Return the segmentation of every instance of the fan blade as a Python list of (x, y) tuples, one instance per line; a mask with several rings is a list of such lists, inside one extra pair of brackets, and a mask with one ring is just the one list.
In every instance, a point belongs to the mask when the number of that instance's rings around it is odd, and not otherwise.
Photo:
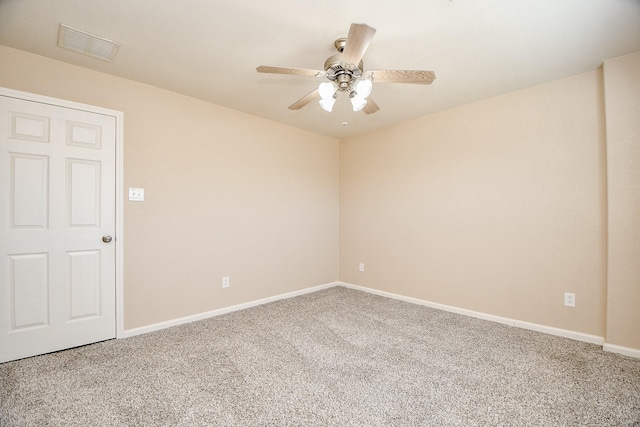
[(367, 103), (363, 109), (362, 112), (363, 110), (365, 114), (371, 114), (376, 112), (380, 109), (379, 107), (374, 100), (370, 97), (368, 98), (367, 99)]
[(372, 80), (376, 83), (398, 83), (421, 84), (430, 84), (436, 79), (434, 71), (403, 70), (375, 70), (373, 71), (367, 71), (366, 75), (371, 75)]
[(292, 68), (282, 67), (264, 66), (260, 66), (256, 68), (257, 72), (262, 73), (282, 74), (289, 75), (295, 75), (313, 77), (325, 77), (326, 73), (325, 71), (306, 69)]
[(357, 68), (376, 31), (375, 29), (365, 24), (360, 24), (352, 23), (347, 38), (346, 44), (342, 56), (342, 61), (347, 64), (345, 68), (353, 69)]
[(315, 101), (320, 99), (320, 97), (318, 89), (316, 89), (305, 96), (288, 107), (291, 110), (298, 110), (305, 106), (311, 102)]

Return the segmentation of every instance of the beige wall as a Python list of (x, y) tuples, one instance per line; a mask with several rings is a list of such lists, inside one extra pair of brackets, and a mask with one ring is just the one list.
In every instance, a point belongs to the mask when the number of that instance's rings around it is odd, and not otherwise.
[(630, 348), (640, 349), (640, 52), (611, 60), (604, 62), (604, 75), (607, 139), (608, 225), (608, 283), (607, 306), (607, 343)]
[[(339, 280), (389, 292), (509, 318), (606, 337), (608, 343), (639, 349), (640, 301), (638, 260), (640, 226), (636, 213), (640, 210), (638, 139), (638, 54), (605, 62), (608, 184), (605, 175), (605, 144), (603, 76), (599, 70), (433, 114), (340, 142), (149, 86), (103, 74), (0, 46), (0, 86), (116, 109), (125, 112), (125, 187), (145, 187), (145, 203), (125, 202), (125, 328), (133, 328)], [(564, 291), (577, 293), (577, 308), (567, 308), (562, 305)], [(607, 184), (609, 189), (609, 285), (607, 302)], [(223, 275), (231, 276), (231, 287), (223, 291), (219, 284)], [(365, 262), (365, 273), (358, 272), (358, 262)]]
[[(163, 90), (0, 46), (0, 86), (124, 111), (124, 186), (145, 188), (144, 203), (125, 202), (125, 306), (125, 330), (331, 282), (338, 280), (338, 141)], [(226, 275), (230, 276), (231, 286), (223, 291), (220, 280)]]
[[(340, 277), (342, 281), (438, 303), (529, 322), (601, 336), (605, 334), (606, 279), (606, 245), (605, 148), (602, 76), (599, 70), (415, 119), (383, 130), (342, 140), (340, 152)], [(577, 308), (563, 307), (563, 292), (576, 293)], [(358, 272), (358, 262), (365, 262), (365, 272)]]

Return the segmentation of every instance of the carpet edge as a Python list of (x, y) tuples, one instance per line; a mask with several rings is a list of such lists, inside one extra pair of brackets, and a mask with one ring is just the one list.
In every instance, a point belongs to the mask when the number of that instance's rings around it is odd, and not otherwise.
[(410, 297), (366, 287), (345, 282), (339, 282), (339, 285), (348, 288), (362, 291), (381, 296), (399, 300), (453, 313), (476, 318), (506, 325), (562, 337), (574, 340), (603, 346), (605, 342), (604, 337), (538, 324), (489, 314), (433, 302), (416, 298)]
[(608, 343), (604, 343), (603, 348), (604, 351), (620, 354), (624, 356), (632, 357), (633, 358), (640, 359), (640, 349), (636, 349), (617, 345)]
[(257, 306), (280, 300), (291, 298), (337, 286), (340, 284), (336, 281), (278, 295), (235, 305), (174, 319), (153, 324), (124, 330), (118, 334), (117, 339), (126, 338), (157, 331), (171, 327), (193, 322)]

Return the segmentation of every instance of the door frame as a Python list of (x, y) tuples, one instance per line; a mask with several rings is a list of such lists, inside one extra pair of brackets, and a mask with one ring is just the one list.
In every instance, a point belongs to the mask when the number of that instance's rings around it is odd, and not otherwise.
[(116, 122), (115, 161), (115, 276), (115, 297), (116, 339), (124, 337), (124, 241), (123, 237), (124, 199), (124, 189), (123, 150), (124, 142), (123, 119), (123, 112), (87, 104), (36, 94), (0, 87), (0, 95), (8, 97), (90, 112), (114, 117)]

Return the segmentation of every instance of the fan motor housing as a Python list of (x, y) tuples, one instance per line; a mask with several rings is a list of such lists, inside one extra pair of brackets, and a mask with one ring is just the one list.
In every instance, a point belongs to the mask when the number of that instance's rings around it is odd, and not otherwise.
[[(337, 83), (340, 90), (348, 90), (353, 79), (358, 77), (362, 74), (364, 67), (361, 60), (357, 68), (351, 70), (344, 67), (342, 60), (342, 54), (338, 53), (330, 57), (325, 61), (324, 68), (327, 73), (327, 77), (328, 79)], [(341, 52), (340, 48), (338, 48), (338, 42), (344, 39), (338, 39), (336, 42), (336, 48)]]

